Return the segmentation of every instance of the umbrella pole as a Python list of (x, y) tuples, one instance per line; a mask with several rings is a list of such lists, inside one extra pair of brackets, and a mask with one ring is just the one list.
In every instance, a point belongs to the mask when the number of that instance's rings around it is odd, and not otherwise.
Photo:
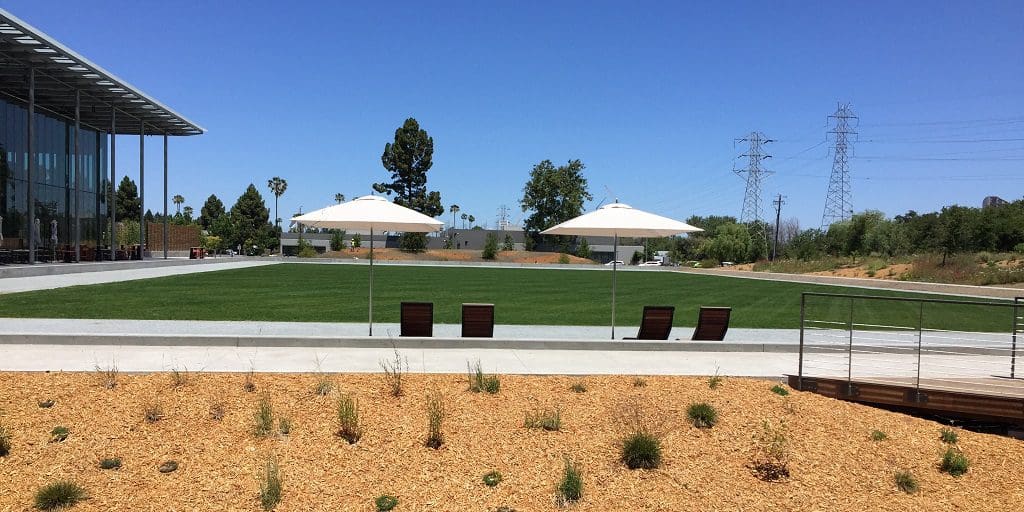
[(617, 258), (617, 253), (618, 239), (617, 234), (614, 235), (613, 252), (613, 266), (612, 289), (611, 320), (611, 339), (615, 340), (615, 316), (616, 294), (616, 280)]
[(370, 265), (369, 288), (369, 335), (372, 336), (373, 314), (373, 246), (374, 248), (373, 235), (374, 233), (371, 225), (370, 234)]

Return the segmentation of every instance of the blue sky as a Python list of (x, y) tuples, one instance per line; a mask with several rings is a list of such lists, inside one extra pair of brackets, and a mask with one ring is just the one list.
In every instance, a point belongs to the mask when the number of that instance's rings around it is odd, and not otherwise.
[[(276, 174), (288, 180), (280, 216), (327, 206), (337, 191), (349, 197), (370, 193), (370, 184), (387, 178), (379, 160), (383, 147), (406, 117), (415, 117), (436, 141), (429, 187), (491, 226), (501, 204), (510, 206), (514, 222), (524, 217), (517, 204), (532, 165), (542, 160), (583, 159), (595, 204), (612, 198), (671, 217), (740, 213), (745, 182), (731, 172), (744, 148), (732, 142), (755, 129), (774, 139), (763, 196), (786, 195), (783, 218), (797, 217), (804, 228), (819, 226), (832, 162), (824, 136), (837, 101), (850, 102), (860, 119), (852, 168), (854, 209), (879, 209), (892, 216), (910, 209), (929, 212), (947, 204), (979, 205), (986, 194), (1012, 199), (1024, 197), (1024, 3), (1020, 2), (420, 2), (208, 2), (4, 0), (3, 7), (208, 129), (204, 136), (172, 139), (170, 194), (182, 194), (197, 211), (211, 192), (230, 206), (251, 181), (257, 184), (273, 206), (265, 181)], [(138, 176), (137, 142), (126, 136), (118, 148), (118, 175)], [(158, 208), (162, 184), (148, 173), (147, 208)], [(147, 142), (147, 169), (159, 169), (161, 141)]]

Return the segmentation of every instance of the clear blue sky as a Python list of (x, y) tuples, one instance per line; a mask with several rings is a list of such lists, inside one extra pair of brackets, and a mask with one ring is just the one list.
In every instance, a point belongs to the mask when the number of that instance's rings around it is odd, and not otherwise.
[[(386, 179), (380, 152), (406, 117), (414, 116), (436, 141), (428, 185), (441, 192), (444, 205), (455, 204), (492, 226), (500, 204), (511, 207), (513, 221), (523, 218), (517, 203), (531, 166), (542, 160), (583, 159), (595, 204), (608, 196), (670, 217), (740, 213), (745, 183), (731, 172), (744, 148), (732, 141), (756, 129), (772, 138), (765, 203), (777, 192), (788, 196), (783, 218), (797, 217), (805, 228), (819, 225), (832, 161), (825, 138), (828, 117), (839, 101), (850, 102), (861, 120), (852, 168), (854, 209), (879, 209), (889, 214), (937, 209), (946, 204), (978, 205), (986, 194), (1012, 199), (1024, 197), (1024, 2), (545, 2), (208, 2), (4, 0), (4, 7), (208, 129), (203, 136), (172, 139), (170, 193), (181, 193), (197, 212), (208, 194), (215, 193), (230, 207), (248, 183), (255, 182), (273, 207), (265, 180), (279, 174), (290, 184), (281, 201), (281, 216), (327, 206), (337, 191), (349, 197), (370, 193), (370, 183)], [(118, 147), (118, 173), (137, 178), (137, 142), (127, 137)], [(162, 184), (149, 172), (146, 208), (158, 209)], [(147, 169), (160, 168), (159, 139), (147, 144)]]

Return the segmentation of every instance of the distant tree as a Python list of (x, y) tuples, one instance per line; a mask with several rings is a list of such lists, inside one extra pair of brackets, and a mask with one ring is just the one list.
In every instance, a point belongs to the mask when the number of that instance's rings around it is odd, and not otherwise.
[(119, 185), (116, 194), (116, 216), (118, 220), (139, 219), (142, 207), (136, 183), (124, 175)]
[(280, 228), (280, 220), (278, 208), (278, 203), (279, 197), (287, 190), (287, 182), (285, 179), (275, 176), (267, 181), (267, 185), (275, 198), (275, 227)]
[(468, 215), (467, 220), (469, 221), (470, 225), (471, 229), (472, 228), (476, 219), (475, 218), (473, 215)]
[(202, 207), (200, 211), (199, 223), (204, 229), (209, 230), (215, 221), (225, 214), (225, 208), (223, 204), (216, 195), (211, 194)]
[(269, 210), (266, 206), (264, 200), (254, 185), (250, 184), (231, 209), (230, 216), (233, 226), (233, 234), (232, 245), (241, 245), (246, 254), (257, 254), (270, 247), (276, 245), (274, 229), (269, 222)]
[(147, 223), (152, 222), (154, 222), (155, 218), (154, 214), (151, 210), (147, 209), (144, 218)]
[[(412, 209), (430, 217), (436, 217), (444, 213), (439, 192), (427, 190), (427, 174), (432, 166), (433, 140), (414, 118), (409, 118), (395, 132), (393, 143), (387, 143), (381, 157), (382, 165), (390, 175), (391, 181), (374, 184), (373, 188), (380, 193), (385, 193), (389, 196), (395, 194), (394, 203)], [(421, 233), (404, 233), (400, 244), (403, 250), (418, 252), (426, 248), (426, 236)]]
[(341, 193), (336, 193), (334, 196), (336, 203), (340, 204), (344, 202), (345, 200), (345, 195)]
[(455, 230), (455, 223), (456, 215), (460, 210), (460, 206), (456, 204), (452, 204), (449, 208), (449, 212), (452, 214), (453, 220), (453, 221), (451, 225), (451, 229)]
[(514, 242), (510, 234), (506, 234), (504, 240), (502, 247), (502, 251), (514, 251)]
[(177, 214), (181, 212), (181, 205), (185, 200), (183, 196), (179, 194), (177, 194), (173, 196), (172, 201), (176, 206), (177, 210)]
[(468, 218), (468, 214), (467, 213), (463, 213), (461, 216), (462, 222), (463, 220), (463, 224), (462, 228), (465, 229), (466, 229), (466, 222)]
[(498, 245), (497, 237), (492, 233), (488, 233), (486, 237), (484, 247), (482, 253), (482, 258), (486, 260), (494, 260), (496, 256)]
[(582, 238), (577, 246), (576, 255), (581, 258), (590, 259), (592, 255), (590, 247), (588, 242), (586, 238)]
[(344, 241), (345, 231), (341, 230), (334, 230), (330, 242), (330, 247), (332, 251), (340, 251), (344, 249)]
[(741, 224), (721, 224), (716, 230), (713, 237), (708, 242), (707, 255), (721, 262), (727, 261), (736, 262), (744, 262), (750, 256), (752, 240), (747, 227)]
[(588, 191), (588, 183), (582, 172), (585, 167), (581, 160), (570, 160), (566, 165), (555, 167), (550, 160), (544, 160), (531, 169), (529, 181), (525, 185), (520, 205), (523, 212), (533, 212), (525, 219), (524, 228), (531, 238), (539, 237), (539, 232), (582, 214), (584, 202), (594, 198)]
[(194, 222), (193, 216), (194, 212), (193, 208), (190, 206), (184, 206), (182, 214), (183, 212), (184, 221), (186, 225), (191, 224)]
[(942, 266), (946, 264), (947, 256), (967, 249), (972, 235), (972, 209), (954, 205), (942, 208), (939, 214), (939, 244), (943, 252)]

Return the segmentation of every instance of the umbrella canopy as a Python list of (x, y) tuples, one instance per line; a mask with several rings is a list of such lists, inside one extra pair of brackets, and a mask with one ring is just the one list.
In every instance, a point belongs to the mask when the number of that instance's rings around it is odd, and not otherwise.
[(546, 235), (610, 236), (614, 238), (612, 286), (611, 323), (611, 338), (615, 339), (615, 320), (617, 249), (619, 236), (640, 237), (661, 237), (693, 232), (698, 232), (704, 230), (682, 222), (633, 208), (628, 205), (616, 201), (591, 212), (566, 221), (541, 232)]
[(428, 232), (438, 231), (443, 227), (443, 223), (423, 214), (391, 202), (383, 197), (370, 195), (360, 197), (348, 202), (334, 205), (298, 216), (291, 219), (293, 223), (320, 228), (360, 231), (368, 231), (370, 235), (369, 319), (369, 333), (372, 337), (373, 313), (373, 235), (375, 231)]

